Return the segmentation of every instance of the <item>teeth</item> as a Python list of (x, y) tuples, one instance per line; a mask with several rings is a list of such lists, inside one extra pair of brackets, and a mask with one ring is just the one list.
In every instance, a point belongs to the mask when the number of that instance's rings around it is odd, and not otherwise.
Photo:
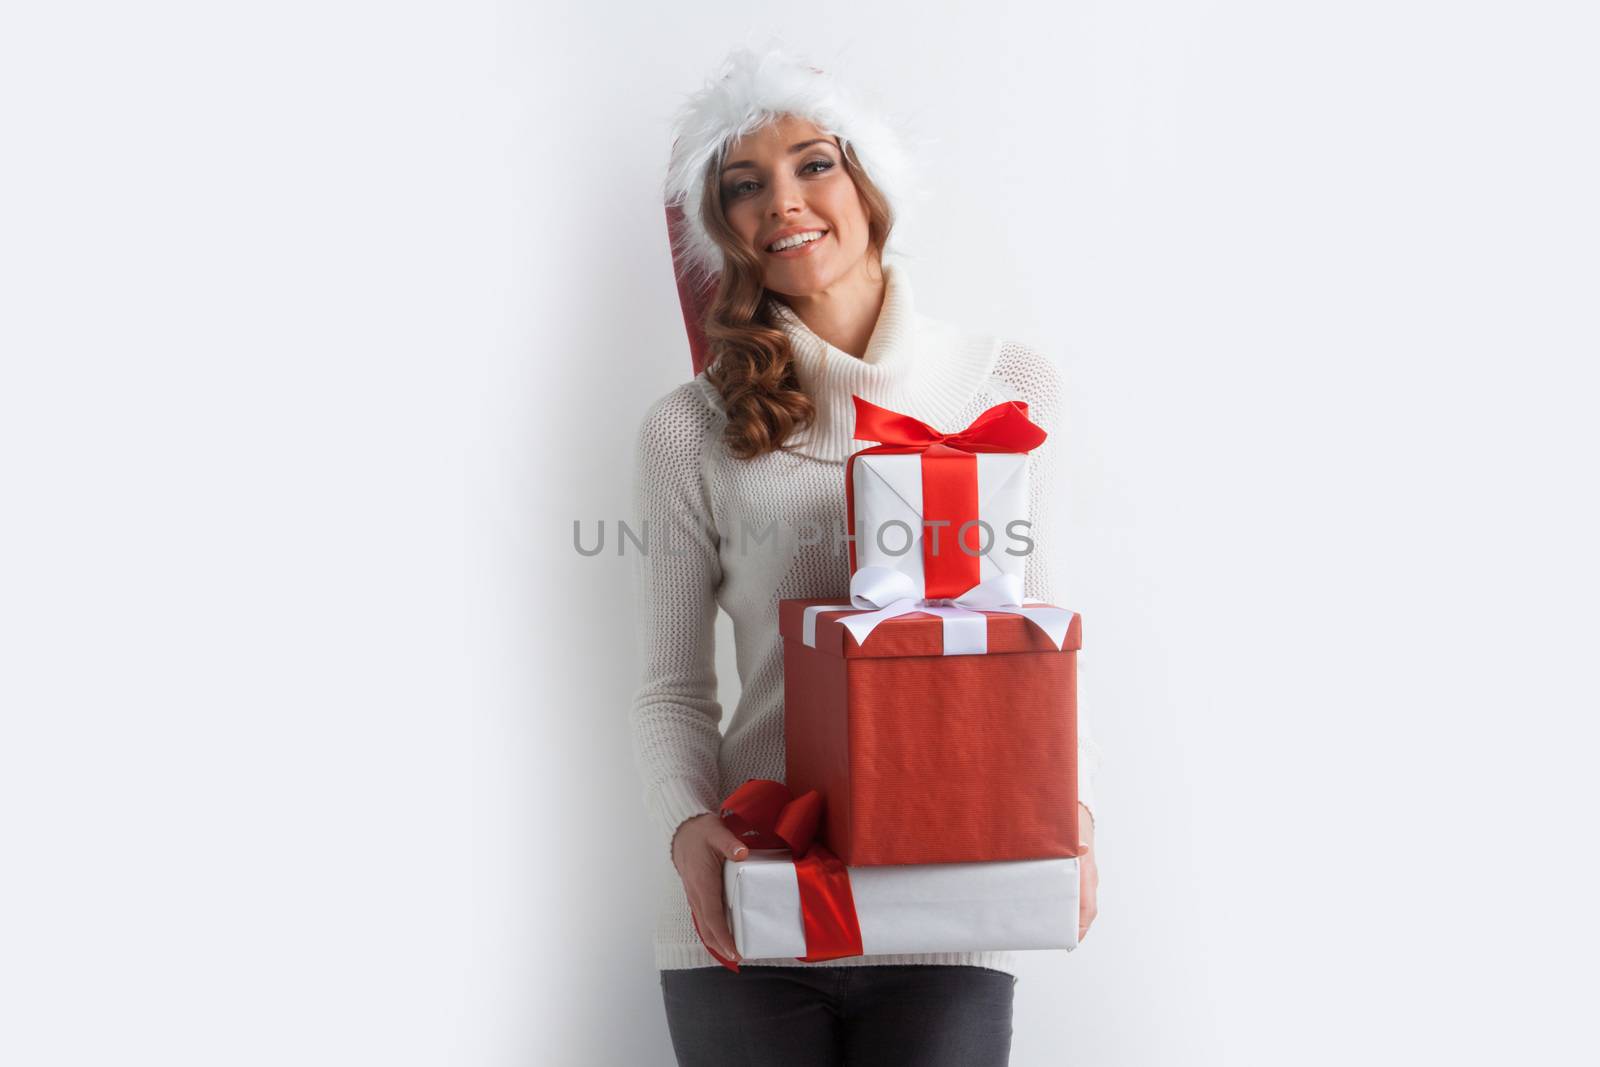
[(780, 251), (816, 240), (823, 236), (822, 231), (811, 231), (805, 233), (797, 234), (773, 243), (768, 246), (768, 251)]

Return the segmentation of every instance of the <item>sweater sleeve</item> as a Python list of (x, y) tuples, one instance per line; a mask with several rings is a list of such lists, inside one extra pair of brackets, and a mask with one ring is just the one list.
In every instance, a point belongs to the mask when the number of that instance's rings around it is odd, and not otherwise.
[(637, 630), (643, 674), (631, 708), (630, 725), (636, 763), (643, 779), (645, 808), (668, 850), (677, 828), (689, 817), (718, 810), (721, 705), (717, 697), (714, 629), (720, 580), (719, 543), (703, 478), (702, 456), (718, 417), (691, 381), (656, 401), (644, 416), (635, 443), (634, 530), (647, 547), (633, 553)]
[[(1024, 568), (1024, 595), (1066, 607), (1059, 599), (1051, 557), (1056, 550), (1058, 523), (1054, 514), (1059, 488), (1061, 444), (1061, 413), (1064, 406), (1064, 390), (1059, 371), (1047, 358), (1020, 344), (1003, 343), (994, 374), (1004, 382), (1028, 405), (1030, 419), (1043, 428), (1048, 435), (1044, 443), (1030, 453), (1029, 472), (1030, 533), (1034, 543)], [(1078, 800), (1095, 815), (1094, 779), (1101, 762), (1100, 750), (1095, 742), (1085, 704), (1080, 700), (1078, 710)], [(1080, 675), (1085, 657), (1079, 653)]]

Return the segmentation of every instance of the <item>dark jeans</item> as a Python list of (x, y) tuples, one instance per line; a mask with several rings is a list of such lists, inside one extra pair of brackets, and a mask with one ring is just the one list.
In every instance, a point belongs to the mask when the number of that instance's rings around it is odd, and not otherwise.
[(860, 965), (823, 967), (743, 966), (738, 975), (720, 966), (660, 971), (670, 1035), (680, 1067), (1002, 1067), (1009, 1062), (1015, 977), (1001, 971), (970, 965)]

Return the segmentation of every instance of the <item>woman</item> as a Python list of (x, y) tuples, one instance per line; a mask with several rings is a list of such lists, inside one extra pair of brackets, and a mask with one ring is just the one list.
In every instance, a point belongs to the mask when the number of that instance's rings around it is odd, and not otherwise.
[[(722, 906), (722, 863), (747, 854), (716, 813), (721, 799), (748, 778), (784, 779), (782, 660), (776, 605), (780, 598), (839, 596), (849, 585), (842, 461), (865, 443), (854, 441), (852, 393), (945, 429), (961, 428), (994, 403), (1020, 398), (1045, 430), (1054, 430), (1062, 399), (1053, 365), (1026, 347), (959, 330), (916, 311), (908, 272), (896, 257), (890, 233), (904, 195), (905, 161), (891, 134), (820, 73), (777, 52), (735, 52), (722, 75), (689, 101), (680, 117), (666, 193), (685, 213), (675, 252), (701, 279), (721, 275), (703, 324), (710, 362), (707, 369), (651, 406), (637, 441), (636, 524), (649, 532), (638, 562), (638, 605), (645, 674), (630, 717), (648, 807), (673, 864), (654, 942), (670, 1030), (680, 1064), (893, 1064), (978, 1066), (1008, 1062), (1015, 978), (1006, 952), (854, 957), (810, 965), (791, 959), (745, 959), (738, 974), (720, 966), (695, 931), (725, 956), (737, 958)], [(1027, 595), (1049, 600), (1047, 495), (1056, 436), (1032, 453), (1033, 540), (1024, 583)], [(719, 604), (733, 619), (741, 696), (724, 735), (719, 731), (713, 625)], [(1084, 818), (1080, 934), (1094, 918), (1096, 882), (1091, 818)], [(1094, 749), (1085, 737), (1080, 755), (1080, 794), (1088, 811)]]

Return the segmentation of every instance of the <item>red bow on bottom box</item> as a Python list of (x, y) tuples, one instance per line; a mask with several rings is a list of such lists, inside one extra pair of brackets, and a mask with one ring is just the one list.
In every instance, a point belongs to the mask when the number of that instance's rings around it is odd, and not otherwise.
[[(722, 802), (720, 816), (727, 827), (750, 849), (790, 849), (794, 858), (807, 954), (796, 958), (806, 963), (864, 954), (847, 868), (829, 849), (814, 840), (822, 809), (822, 797), (815, 789), (795, 798), (785, 784), (765, 779), (748, 779)], [(717, 952), (705, 938), (691, 912), (696, 933), (709, 952), (728, 969), (739, 972), (739, 964)]]

